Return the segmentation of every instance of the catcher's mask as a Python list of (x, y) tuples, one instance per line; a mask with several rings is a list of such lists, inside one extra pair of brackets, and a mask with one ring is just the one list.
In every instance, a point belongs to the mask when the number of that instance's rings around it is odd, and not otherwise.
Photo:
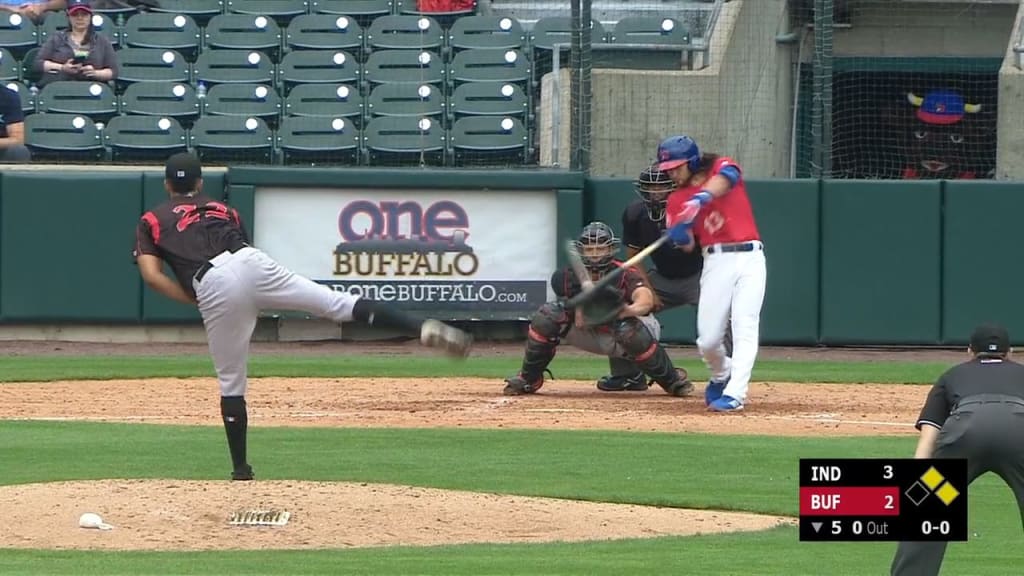
[(666, 172), (661, 171), (656, 164), (644, 169), (634, 184), (636, 194), (642, 199), (651, 220), (655, 222), (661, 222), (665, 217), (665, 210), (668, 196), (676, 187), (673, 181)]
[(602, 222), (592, 222), (584, 227), (576, 242), (576, 248), (587, 270), (593, 273), (603, 273), (612, 268), (614, 259), (618, 251), (620, 242), (610, 227)]

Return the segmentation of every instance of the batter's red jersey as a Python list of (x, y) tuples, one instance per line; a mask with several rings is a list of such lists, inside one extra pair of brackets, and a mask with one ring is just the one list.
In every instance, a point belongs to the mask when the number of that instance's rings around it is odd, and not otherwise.
[[(716, 244), (747, 242), (761, 240), (742, 176), (725, 195), (714, 199), (702, 207), (696, 218), (692, 231), (701, 246), (710, 246)], [(686, 186), (671, 193), (667, 201), (666, 215), (667, 225), (672, 226), (684, 203), (701, 191), (702, 186)], [(727, 157), (721, 157), (713, 163), (708, 175), (708, 180), (726, 166), (732, 166), (740, 170), (735, 161)]]

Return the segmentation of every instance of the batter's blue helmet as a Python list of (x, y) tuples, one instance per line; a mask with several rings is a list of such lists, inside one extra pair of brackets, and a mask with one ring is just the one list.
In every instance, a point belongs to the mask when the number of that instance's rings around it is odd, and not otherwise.
[(662, 141), (657, 150), (658, 168), (663, 171), (671, 170), (687, 163), (690, 172), (696, 173), (699, 169), (700, 163), (700, 151), (695, 141), (687, 136), (681, 135), (670, 137)]

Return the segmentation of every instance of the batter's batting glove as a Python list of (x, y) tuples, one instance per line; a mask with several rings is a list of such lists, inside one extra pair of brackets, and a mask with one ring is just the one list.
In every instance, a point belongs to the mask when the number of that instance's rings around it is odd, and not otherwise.
[(693, 224), (692, 220), (688, 222), (682, 221), (667, 229), (667, 235), (674, 244), (684, 246), (690, 244), (692, 240), (692, 237), (690, 231)]
[(695, 219), (701, 208), (708, 203), (714, 198), (712, 194), (705, 190), (694, 195), (691, 199), (684, 203), (676, 218), (676, 222), (692, 223)]

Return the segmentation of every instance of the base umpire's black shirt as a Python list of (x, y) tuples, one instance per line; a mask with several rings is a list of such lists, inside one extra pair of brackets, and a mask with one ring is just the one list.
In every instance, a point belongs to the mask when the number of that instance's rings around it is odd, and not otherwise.
[(923, 424), (930, 424), (941, 428), (957, 403), (963, 398), (980, 394), (1000, 394), (1024, 398), (1024, 365), (1005, 359), (991, 358), (976, 358), (949, 369), (938, 380), (930, 392), (915, 427), (919, 430)]
[[(644, 205), (643, 201), (638, 199), (626, 207), (622, 215), (623, 241), (629, 247), (640, 250), (651, 244), (663, 235), (662, 225), (651, 220)], [(694, 251), (689, 253), (674, 247), (670, 243), (662, 246), (652, 253), (651, 257), (659, 274), (666, 278), (676, 279), (689, 277), (700, 273), (703, 262), (699, 246)]]
[(194, 295), (192, 279), (198, 270), (210, 259), (227, 250), (236, 250), (249, 241), (236, 209), (202, 194), (191, 196), (176, 196), (144, 214), (137, 226), (134, 255), (147, 254), (157, 256), (169, 265), (182, 288), (190, 295)]

